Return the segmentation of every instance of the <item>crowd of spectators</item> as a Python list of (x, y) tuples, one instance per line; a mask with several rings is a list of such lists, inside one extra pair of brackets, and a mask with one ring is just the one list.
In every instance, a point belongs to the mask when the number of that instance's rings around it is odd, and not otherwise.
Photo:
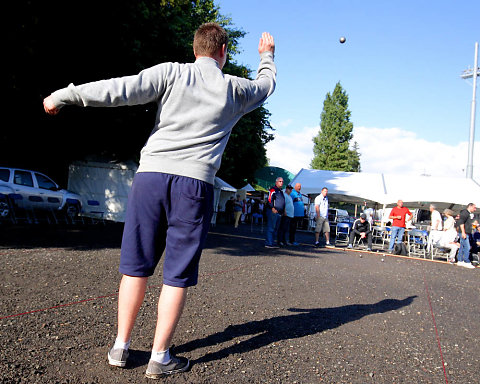
[[(227, 201), (225, 208), (229, 223), (233, 223), (236, 229), (240, 223), (266, 224), (265, 248), (275, 248), (300, 245), (296, 240), (297, 229), (305, 216), (305, 207), (300, 182), (294, 186), (288, 185), (283, 190), (283, 178), (279, 177), (271, 189), (265, 202), (258, 198), (241, 199), (240, 194)], [(450, 209), (445, 209), (441, 214), (434, 203), (430, 205), (430, 224), (426, 233), (428, 251), (431, 252), (434, 248), (446, 250), (448, 254), (447, 259), (449, 263), (456, 264), (463, 267), (472, 268), (479, 264), (480, 240), (480, 227), (478, 221), (474, 219), (476, 205), (471, 203), (459, 212), (455, 212)], [(413, 213), (404, 205), (402, 200), (398, 200), (397, 205), (390, 211), (388, 226), (390, 230), (387, 253), (394, 253), (394, 247), (404, 244), (413, 217)], [(323, 188), (321, 192), (316, 198), (314, 203), (315, 239), (314, 245), (319, 246), (321, 233), (325, 238), (325, 245), (330, 246), (330, 228), (328, 216), (329, 205), (327, 188)], [(371, 216), (364, 212), (351, 225), (348, 235), (348, 249), (353, 248), (356, 243), (362, 242), (366, 243), (366, 251), (372, 251), (374, 229)]]

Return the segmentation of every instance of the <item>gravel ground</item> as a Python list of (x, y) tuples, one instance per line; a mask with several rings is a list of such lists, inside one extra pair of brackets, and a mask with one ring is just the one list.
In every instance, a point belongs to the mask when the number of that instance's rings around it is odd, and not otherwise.
[[(479, 383), (480, 312), (479, 307), (480, 269), (470, 270), (442, 263), (326, 248), (312, 248), (313, 234), (300, 233), (301, 246), (267, 251), (263, 246), (263, 233), (246, 225), (237, 230), (219, 225), (211, 230), (202, 259), (199, 284), (189, 290), (187, 306), (174, 338), (176, 352), (191, 359), (192, 367), (189, 372), (162, 379), (168, 383)], [(144, 377), (153, 336), (161, 276), (152, 277), (132, 336), (131, 357), (126, 369), (110, 368), (106, 362), (106, 354), (115, 337), (117, 292), (120, 276), (118, 269), (122, 225), (109, 223), (105, 226), (100, 225), (74, 228), (58, 227), (22, 227), (0, 226), (1, 285), (0, 330), (0, 377), (2, 383), (135, 383), (152, 382)]]

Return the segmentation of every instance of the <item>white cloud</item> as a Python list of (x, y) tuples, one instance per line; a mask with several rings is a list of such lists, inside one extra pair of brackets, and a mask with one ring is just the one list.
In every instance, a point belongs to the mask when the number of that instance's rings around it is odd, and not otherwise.
[(275, 133), (275, 139), (266, 145), (267, 151), (267, 156), (270, 161), (270, 165), (283, 168), (295, 174), (302, 168), (309, 168), (313, 155), (313, 137), (318, 134), (319, 126), (311, 128), (307, 127), (295, 131), (291, 131), (287, 134)]
[[(415, 133), (396, 128), (382, 129), (378, 128), (354, 127), (354, 140), (358, 142), (361, 159), (362, 170), (366, 172), (376, 172), (419, 175), (424, 174), (440, 177), (464, 177), (468, 154), (468, 142), (463, 142), (453, 145), (419, 139)], [(474, 162), (474, 178), (480, 181), (480, 168), (476, 168), (475, 164), (480, 164), (480, 143), (477, 142)]]
[[(354, 140), (358, 143), (361, 156), (361, 167), (364, 172), (407, 174), (418, 175), (425, 174), (433, 176), (456, 177), (464, 177), (468, 154), (468, 142), (463, 142), (453, 145), (419, 139), (416, 133), (403, 130), (399, 128), (380, 128), (354, 127)], [(318, 127), (308, 127), (286, 133), (276, 133), (273, 141), (267, 144), (267, 156), (270, 161), (270, 165), (284, 168), (295, 174), (302, 168), (310, 168), (310, 163), (313, 156), (313, 144), (312, 139), (320, 131)], [(476, 142), (474, 157), (474, 178), (480, 182), (480, 142)]]

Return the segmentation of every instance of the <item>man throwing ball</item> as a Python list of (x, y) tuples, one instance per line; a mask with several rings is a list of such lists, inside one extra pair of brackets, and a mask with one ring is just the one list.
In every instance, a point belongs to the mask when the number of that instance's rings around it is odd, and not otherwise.
[(215, 175), (220, 166), (222, 156), (233, 127), (242, 116), (260, 106), (274, 91), (276, 80), (276, 68), (274, 62), (274, 39), (269, 33), (263, 33), (258, 46), (260, 61), (256, 80), (250, 80), (223, 74), (222, 70), (227, 58), (228, 34), (216, 23), (208, 23), (199, 27), (194, 36), (193, 48), (196, 62), (187, 64), (163, 63), (144, 70), (137, 75), (94, 82), (76, 86), (72, 84), (55, 92), (44, 100), (44, 107), (47, 114), (56, 115), (64, 105), (103, 107), (135, 105), (156, 102), (158, 107), (155, 125), (149, 138), (141, 152), (140, 164), (130, 192), (123, 236), (119, 271), (123, 274), (119, 290), (117, 339), (107, 355), (110, 366), (126, 367), (131, 333), (146, 290), (148, 277), (152, 275), (164, 250), (163, 285), (158, 304), (158, 315), (151, 357), (146, 372), (147, 377), (155, 379), (165, 375), (186, 371), (189, 367), (189, 359), (182, 357), (176, 357), (169, 348), (186, 300), (187, 288), (197, 284), (199, 262), (213, 210), (213, 187)]

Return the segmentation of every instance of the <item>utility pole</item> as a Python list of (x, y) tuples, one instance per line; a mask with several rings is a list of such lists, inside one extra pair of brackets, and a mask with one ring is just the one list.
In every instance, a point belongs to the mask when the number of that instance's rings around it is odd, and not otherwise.
[(476, 99), (476, 88), (477, 78), (480, 74), (480, 70), (478, 66), (478, 48), (479, 44), (476, 41), (475, 45), (474, 68), (465, 70), (461, 76), (464, 79), (473, 78), (473, 95), (471, 105), (471, 110), (470, 133), (469, 137), (468, 160), (466, 174), (467, 178), (473, 179), (473, 152), (475, 136), (475, 121)]

